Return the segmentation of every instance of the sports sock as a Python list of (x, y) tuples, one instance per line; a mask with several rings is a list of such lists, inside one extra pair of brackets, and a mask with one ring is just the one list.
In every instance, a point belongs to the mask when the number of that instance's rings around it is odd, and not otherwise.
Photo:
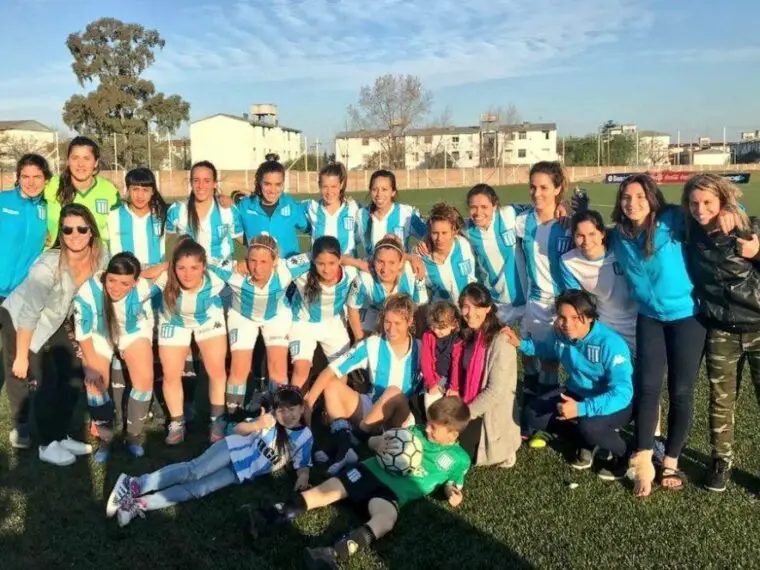
[(127, 441), (130, 443), (139, 443), (149, 411), (153, 395), (153, 391), (140, 391), (132, 388), (129, 395), (127, 414)]
[(368, 548), (376, 539), (372, 530), (367, 524), (355, 529), (335, 543), (334, 547), (339, 559), (345, 560), (360, 550)]
[(348, 451), (352, 447), (351, 426), (349, 422), (345, 419), (338, 419), (332, 421), (330, 425), (330, 431), (335, 441), (336, 447), (335, 460), (338, 462), (342, 461)]
[(245, 383), (241, 384), (233, 384), (228, 382), (226, 389), (226, 406), (228, 413), (234, 413), (235, 411), (243, 406), (246, 392), (246, 387)]

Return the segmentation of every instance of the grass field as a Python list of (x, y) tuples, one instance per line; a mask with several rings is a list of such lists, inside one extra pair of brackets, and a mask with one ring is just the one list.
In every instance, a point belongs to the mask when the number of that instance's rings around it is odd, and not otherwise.
[[(464, 505), (455, 511), (442, 500), (431, 498), (405, 507), (395, 531), (369, 553), (356, 556), (348, 567), (356, 569), (605, 568), (760, 568), (760, 520), (758, 494), (760, 490), (760, 415), (746, 375), (737, 412), (736, 460), (731, 487), (723, 494), (711, 494), (700, 488), (709, 458), (707, 422), (707, 382), (703, 372), (699, 381), (692, 434), (681, 462), (691, 482), (681, 493), (657, 490), (646, 500), (637, 500), (624, 484), (600, 482), (591, 472), (575, 473), (566, 462), (567, 447), (542, 450), (520, 449), (514, 470), (474, 469), (468, 477)], [(238, 533), (232, 515), (237, 504), (287, 498), (294, 479), (288, 474), (225, 490), (205, 499), (151, 514), (123, 529), (104, 517), (104, 501), (120, 471), (137, 474), (198, 455), (205, 447), (205, 430), (200, 425), (180, 449), (166, 449), (160, 425), (150, 425), (144, 458), (136, 460), (116, 451), (106, 466), (96, 466), (82, 458), (72, 467), (58, 468), (37, 461), (36, 451), (13, 452), (8, 445), (8, 406), (4, 395), (0, 402), (0, 566), (1, 570), (76, 568), (144, 569), (151, 568), (240, 569), (299, 568), (302, 547), (328, 544), (361, 520), (362, 513), (344, 505), (307, 514), (291, 528), (261, 542), (255, 551)], [(426, 211), (433, 202), (446, 201), (461, 206), (464, 192), (459, 189), (402, 192), (401, 199)], [(614, 186), (589, 185), (592, 204), (608, 216), (614, 196)], [(752, 215), (760, 212), (760, 185), (746, 186), (745, 204)], [(499, 193), (505, 202), (527, 202), (526, 188), (502, 188)], [(677, 201), (678, 189), (667, 188), (668, 200)], [(317, 468), (313, 480), (321, 480), (322, 472)], [(580, 484), (571, 490), (569, 482)], [(84, 425), (83, 409), (79, 424)]]

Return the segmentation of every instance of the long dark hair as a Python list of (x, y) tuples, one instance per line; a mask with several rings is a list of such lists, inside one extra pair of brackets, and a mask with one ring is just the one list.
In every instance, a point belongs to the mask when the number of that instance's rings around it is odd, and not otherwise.
[[(373, 172), (369, 181), (368, 190), (371, 191), (373, 185), (378, 178), (388, 178), (390, 182), (393, 193), (392, 201), (395, 202), (398, 195), (397, 184), (395, 175), (391, 170), (381, 169)], [(370, 244), (371, 249), (374, 245), (372, 242), (372, 214), (376, 211), (377, 207), (370, 197), (369, 204), (369, 213), (365, 239), (368, 244)]]
[(176, 305), (180, 292), (181, 287), (176, 274), (176, 266), (180, 259), (187, 257), (194, 257), (203, 263), (205, 267), (207, 264), (207, 255), (204, 248), (190, 237), (185, 235), (180, 237), (177, 241), (174, 251), (167, 270), (167, 283), (163, 293), (163, 297), (165, 306), (170, 313), (174, 313), (176, 309)]
[(160, 235), (163, 236), (164, 234), (168, 205), (159, 192), (155, 176), (150, 169), (143, 167), (138, 167), (127, 172), (125, 179), (125, 185), (128, 191), (130, 186), (135, 186), (150, 187), (152, 190), (151, 198), (149, 203), (151, 214), (155, 219), (159, 220), (161, 227)]
[(103, 287), (102, 295), (105, 326), (105, 332), (109, 341), (113, 345), (117, 344), (119, 333), (119, 329), (113, 306), (113, 301), (108, 294), (105, 287), (107, 275), (109, 274), (125, 276), (131, 275), (136, 281), (139, 277), (142, 268), (137, 258), (131, 252), (121, 252), (112, 257), (101, 277), (101, 283)]
[(279, 161), (279, 156), (275, 154), (268, 154), (265, 161), (259, 165), (256, 171), (254, 181), (254, 190), (253, 195), (262, 198), (262, 186), (265, 175), (271, 173), (280, 173), (284, 179), (285, 173), (285, 168)]
[(624, 237), (631, 239), (635, 238), (637, 233), (632, 221), (624, 213), (621, 205), (623, 193), (631, 184), (638, 183), (643, 189), (645, 196), (650, 208), (650, 212), (644, 222), (642, 230), (645, 234), (644, 254), (646, 258), (651, 257), (654, 251), (654, 237), (657, 219), (668, 205), (660, 189), (652, 177), (647, 174), (636, 174), (624, 180), (620, 185), (616, 196), (614, 208), (611, 217)]
[[(461, 311), (464, 300), (468, 299), (477, 307), (490, 309), (481, 328), (486, 345), (489, 345), (491, 342), (500, 331), (502, 326), (497, 316), (497, 311), (491, 295), (487, 288), (480, 283), (475, 282), (467, 285), (460, 294), (458, 303)], [(465, 342), (470, 342), (477, 332), (466, 326), (461, 329), (460, 335)]]
[(59, 265), (59, 270), (64, 269), (68, 264), (68, 260), (69, 250), (63, 238), (63, 233), (64, 221), (67, 217), (76, 216), (83, 218), (90, 231), (90, 262), (93, 273), (98, 266), (103, 246), (99, 230), (97, 223), (92, 213), (86, 206), (75, 203), (71, 203), (64, 206), (61, 211), (58, 224), (56, 241), (51, 248), (60, 250)]
[(477, 195), (481, 195), (486, 196), (494, 207), (498, 207), (500, 203), (498, 195), (492, 186), (484, 183), (479, 183), (471, 188), (468, 192), (466, 198), (466, 203), (469, 205), (470, 200)]
[(529, 171), (529, 180), (535, 174), (543, 173), (549, 176), (555, 188), (559, 188), (560, 192), (555, 197), (555, 204), (558, 204), (562, 201), (565, 191), (569, 185), (569, 179), (565, 170), (561, 163), (557, 161), (541, 161), (534, 164)]
[(321, 188), (322, 185), (323, 177), (332, 176), (338, 177), (340, 184), (340, 192), (339, 197), (341, 204), (345, 202), (345, 196), (347, 185), (347, 173), (343, 164), (339, 162), (330, 162), (321, 169), (318, 176), (318, 183)]
[[(70, 204), (74, 199), (76, 189), (73, 184), (70, 167), (67, 165), (60, 177), (59, 184), (56, 194), (56, 198), (61, 205)], [(99, 147), (95, 141), (85, 136), (76, 136), (70, 141), (67, 151), (67, 159), (69, 158), (76, 147), (89, 147), (94, 156), (96, 163), (96, 167), (93, 176), (96, 176), (98, 171), (98, 164), (100, 157), (100, 151)]]
[(20, 178), (22, 169), (27, 166), (33, 166), (38, 168), (43, 174), (45, 181), (49, 181), (52, 177), (52, 175), (47, 160), (39, 154), (33, 153), (26, 153), (17, 161), (16, 168), (16, 184), (20, 186)]
[(571, 235), (574, 237), (580, 223), (587, 222), (592, 223), (597, 230), (602, 234), (602, 244), (606, 246), (607, 238), (607, 230), (602, 216), (598, 211), (592, 210), (587, 210), (575, 213), (571, 219)]
[[(273, 395), (272, 409), (276, 410), (281, 407), (292, 407), (304, 405), (304, 399), (300, 390), (294, 386), (286, 385), (279, 388)], [(288, 452), (288, 438), (287, 429), (277, 421), (275, 428), (276, 428), (276, 435), (275, 448), (278, 455), (282, 456)], [(303, 425), (303, 416), (300, 423)]]
[(309, 304), (313, 303), (320, 295), (321, 289), (315, 263), (316, 258), (323, 253), (327, 253), (335, 255), (339, 259), (342, 257), (340, 243), (337, 238), (330, 236), (322, 236), (314, 241), (311, 253), (311, 264), (307, 276), (306, 283), (304, 289), (304, 299)]
[[(198, 236), (200, 221), (197, 209), (195, 196), (193, 191), (191, 190), (187, 205), (188, 213), (188, 222), (194, 236)], [(192, 184), (193, 175), (196, 169), (203, 168), (210, 170), (212, 173), (213, 180), (216, 184), (218, 180), (218, 173), (214, 164), (207, 160), (203, 160), (193, 164), (190, 171), (190, 179)], [(218, 190), (215, 185), (213, 195), (213, 199), (218, 205)]]

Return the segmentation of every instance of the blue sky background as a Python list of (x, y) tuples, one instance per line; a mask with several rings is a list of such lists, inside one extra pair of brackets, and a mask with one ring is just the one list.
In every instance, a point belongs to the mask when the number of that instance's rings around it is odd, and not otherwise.
[(346, 107), (357, 100), (359, 88), (385, 72), (418, 74), (435, 96), (431, 119), (449, 108), (453, 125), (476, 124), (480, 113), (492, 107), (516, 105), (522, 120), (556, 122), (561, 136), (591, 132), (608, 118), (674, 134), (680, 129), (683, 141), (706, 135), (721, 139), (724, 125), (733, 140), (740, 130), (760, 129), (760, 3), (756, 0), (693, 1), (637, 0), (276, 0), (26, 0), (0, 0), (0, 120), (31, 118), (66, 131), (60, 116), (63, 103), (71, 94), (82, 91), (70, 70), (71, 58), (65, 46), (66, 37), (99, 17), (111, 16), (159, 30), (167, 45), (147, 74), (165, 94), (178, 93), (191, 103), (191, 121), (218, 112), (241, 114), (254, 102), (277, 103), (282, 123), (326, 141), (345, 127)]

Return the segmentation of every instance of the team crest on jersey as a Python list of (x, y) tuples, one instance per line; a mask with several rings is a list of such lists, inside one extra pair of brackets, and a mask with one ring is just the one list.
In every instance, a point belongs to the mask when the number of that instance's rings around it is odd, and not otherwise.
[(175, 329), (174, 325), (168, 324), (161, 324), (159, 332), (160, 337), (166, 339), (173, 338)]
[(472, 270), (472, 265), (470, 260), (465, 260), (460, 262), (459, 261), (458, 267), (460, 274), (467, 274), (471, 272)]
[(502, 232), (502, 238), (506, 245), (510, 246), (514, 246), (516, 243), (516, 233), (514, 229), (509, 229)]
[(289, 345), (289, 350), (292, 357), (294, 357), (300, 354), (300, 341), (292, 341)]
[(571, 241), (570, 237), (561, 237), (557, 239), (557, 253), (564, 253), (570, 250), (571, 245)]
[(290, 205), (288, 205), (283, 207), (280, 211), (281, 215), (284, 217), (289, 217), (291, 214), (291, 209)]
[(614, 274), (619, 276), (623, 276), (623, 271), (621, 266), (620, 266), (619, 262), (615, 261), (612, 265)]
[(403, 240), (405, 237), (405, 230), (404, 226), (397, 226), (393, 228), (393, 233), (397, 236)]
[(440, 469), (445, 470), (449, 469), (454, 465), (454, 461), (448, 453), (442, 453), (436, 460), (436, 464)]
[(153, 231), (155, 236), (158, 237), (161, 235), (162, 225), (160, 221), (161, 220), (154, 220), (152, 223)]
[(346, 473), (346, 477), (350, 482), (355, 483), (360, 480), (362, 476), (361, 472), (357, 469), (353, 468), (355, 469), (352, 469)]
[(107, 214), (109, 210), (108, 201), (104, 199), (95, 199), (95, 209), (98, 214)]
[(354, 219), (350, 217), (346, 217), (344, 220), (344, 229), (347, 231), (353, 231), (355, 226), (355, 221)]
[(230, 345), (234, 345), (237, 341), (238, 337), (238, 330), (236, 327), (235, 329), (231, 329), (228, 334), (229, 336), (229, 341)]
[(41, 220), (45, 220), (47, 216), (46, 207), (43, 205), (39, 205), (37, 206), (37, 210), (38, 218)]
[(217, 228), (217, 234), (219, 238), (223, 238), (227, 236), (230, 232), (230, 225), (228, 224), (220, 224)]
[(589, 361), (593, 363), (599, 363), (601, 355), (601, 347), (597, 345), (588, 345), (586, 348), (586, 355)]

